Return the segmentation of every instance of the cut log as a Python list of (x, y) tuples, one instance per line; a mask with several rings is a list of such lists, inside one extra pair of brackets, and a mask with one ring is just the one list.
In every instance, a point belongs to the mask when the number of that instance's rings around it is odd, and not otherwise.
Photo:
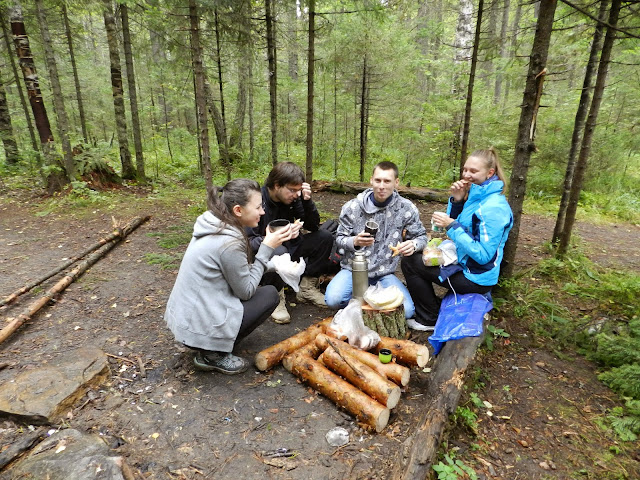
[(122, 235), (115, 239), (107, 243), (84, 260), (68, 273), (41, 297), (35, 301), (18, 315), (17, 317), (10, 319), (8, 324), (0, 331), (0, 344), (4, 341), (24, 323), (54, 298), (58, 294), (64, 290), (94, 264), (115, 246), (122, 239), (151, 217), (137, 218), (124, 227)]
[(129, 225), (121, 228), (114, 224), (114, 231), (105, 237), (99, 240), (77, 255), (69, 259), (62, 264), (43, 275), (39, 278), (30, 283), (25, 285), (0, 301), (0, 307), (10, 303), (17, 299), (21, 295), (29, 291), (36, 286), (42, 283), (61, 272), (87, 255), (110, 242), (122, 238), (125, 231), (132, 225), (139, 225), (149, 218), (138, 217), (132, 221)]
[(403, 304), (392, 310), (377, 310), (365, 303), (362, 307), (363, 319), (365, 325), (382, 336), (400, 339), (405, 339), (407, 332), (407, 326)]
[(292, 372), (316, 390), (353, 415), (365, 426), (379, 433), (386, 427), (390, 414), (390, 410), (379, 403), (360, 390), (338, 376), (312, 358), (301, 355), (295, 355), (293, 361)]
[[(337, 339), (331, 339), (335, 344), (349, 355), (354, 357), (391, 381), (400, 386), (405, 386), (409, 383), (410, 377), (410, 371), (407, 367), (394, 363), (382, 364), (379, 360), (378, 356), (366, 351), (361, 350)], [(329, 345), (327, 341), (328, 335), (323, 334), (319, 334), (316, 338), (315, 342), (323, 352)]]
[(432, 370), (432, 374), (426, 387), (426, 393), (423, 413), (417, 428), (407, 439), (404, 444), (404, 449), (394, 467), (391, 478), (395, 480), (411, 480), (421, 478), (427, 478), (432, 469), (442, 437), (450, 415), (455, 411), (459, 401), (466, 371), (476, 355), (477, 348), (483, 342), (483, 335), (479, 337), (469, 337), (457, 340), (448, 341), (436, 358)]
[(397, 362), (410, 367), (416, 366), (422, 368), (428, 363), (430, 357), (428, 347), (424, 345), (418, 344), (409, 340), (402, 340), (386, 337), (382, 337), (380, 342), (373, 349), (377, 354), (381, 348), (389, 349), (396, 358)]
[(284, 357), (305, 345), (313, 341), (319, 333), (323, 333), (330, 322), (332, 318), (326, 318), (320, 322), (312, 325), (306, 329), (256, 354), (254, 361), (256, 368), (261, 371), (266, 371), (279, 363)]
[[(316, 359), (321, 354), (323, 350), (317, 345), (315, 341), (311, 341), (309, 343), (289, 354), (282, 359), (282, 364), (285, 369), (291, 373), (292, 370), (293, 357), (298, 354)], [(321, 332), (319, 335), (323, 335)]]
[[(397, 186), (398, 193), (407, 198), (438, 202), (443, 203), (447, 203), (450, 196), (449, 189), (436, 189), (416, 187), (411, 187)], [(349, 182), (340, 182), (312, 181), (312, 191), (330, 191), (334, 192), (356, 194), (365, 190), (371, 186), (369, 183)]]
[(349, 355), (346, 351), (342, 352), (338, 346), (334, 342), (330, 341), (330, 347), (326, 349), (322, 355), (323, 364), (332, 371), (336, 373), (383, 405), (392, 410), (398, 403), (401, 393), (400, 387), (388, 380), (373, 369), (354, 357)]

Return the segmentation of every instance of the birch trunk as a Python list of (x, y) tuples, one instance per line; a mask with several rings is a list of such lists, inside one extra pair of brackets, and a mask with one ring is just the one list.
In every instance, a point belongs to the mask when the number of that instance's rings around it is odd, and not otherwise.
[(125, 56), (127, 79), (129, 94), (134, 145), (136, 160), (136, 170), (138, 181), (144, 181), (145, 177), (145, 171), (139, 114), (133, 58), (129, 25), (128, 6), (124, 3), (120, 5), (123, 37), (123, 48)]
[(127, 179), (136, 179), (136, 173), (132, 163), (129, 147), (123, 91), (123, 86), (120, 56), (118, 44), (116, 24), (111, 0), (103, 0), (104, 6), (103, 14), (107, 38), (109, 52), (111, 80), (115, 119), (122, 169), (122, 178)]
[(557, 0), (550, 0), (542, 2), (531, 52), (522, 103), (512, 172), (510, 180), (511, 185), (509, 195), (509, 200), (514, 216), (514, 224), (504, 251), (503, 272), (507, 278), (512, 275), (525, 194), (527, 177), (531, 155), (536, 149), (532, 133), (533, 121), (537, 111), (538, 90), (537, 85), (539, 76), (545, 71)]

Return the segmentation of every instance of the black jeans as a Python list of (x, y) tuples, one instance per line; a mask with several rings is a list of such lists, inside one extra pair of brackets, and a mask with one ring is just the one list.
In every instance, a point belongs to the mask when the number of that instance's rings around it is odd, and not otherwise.
[[(285, 246), (281, 246), (275, 249), (274, 256), (286, 253), (290, 253), (292, 261), (297, 261), (301, 258), (304, 258), (306, 265), (303, 275), (308, 276), (318, 276), (324, 274), (337, 272), (340, 268), (339, 264), (332, 263), (329, 259), (334, 243), (333, 235), (328, 230), (317, 230), (319, 231), (304, 234), (294, 250), (290, 251)], [(263, 285), (273, 285), (280, 291), (285, 285), (277, 273), (274, 272), (264, 273), (261, 283)]]
[(440, 267), (425, 266), (422, 260), (422, 252), (401, 259), (401, 268), (406, 280), (407, 287), (415, 304), (416, 314), (416, 321), (425, 325), (435, 325), (439, 312), (441, 300), (435, 293), (433, 283), (441, 286), (460, 294), (474, 293), (483, 294), (490, 292), (492, 287), (479, 285), (467, 279), (462, 272), (455, 273), (443, 282), (439, 280)]

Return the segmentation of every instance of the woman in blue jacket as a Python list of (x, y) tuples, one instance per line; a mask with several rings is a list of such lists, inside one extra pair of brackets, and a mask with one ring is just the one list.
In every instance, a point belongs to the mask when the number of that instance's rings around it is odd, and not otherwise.
[(416, 320), (409, 323), (412, 328), (420, 330), (432, 330), (436, 323), (441, 301), (434, 292), (433, 283), (462, 294), (471, 293), (486, 294), (497, 283), (505, 244), (513, 222), (513, 214), (504, 194), (506, 182), (496, 150), (492, 148), (474, 151), (464, 163), (462, 178), (451, 185), (447, 213), (435, 212), (432, 217), (432, 224), (446, 230), (448, 236), (456, 246), (458, 263), (445, 267), (424, 266), (421, 253), (404, 258), (401, 264), (408, 288), (416, 308)]

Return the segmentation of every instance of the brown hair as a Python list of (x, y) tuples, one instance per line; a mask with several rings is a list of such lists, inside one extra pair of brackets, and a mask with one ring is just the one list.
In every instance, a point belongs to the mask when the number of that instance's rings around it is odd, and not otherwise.
[(482, 149), (476, 150), (470, 155), (466, 158), (475, 157), (483, 161), (484, 164), (487, 169), (494, 169), (495, 173), (504, 185), (502, 193), (506, 193), (508, 187), (507, 180), (503, 171), (498, 154), (495, 148), (492, 146), (487, 149)]
[(305, 180), (305, 176), (301, 168), (296, 164), (292, 162), (279, 162), (271, 170), (265, 182), (265, 186), (269, 189), (275, 188), (275, 186), (298, 185), (302, 184)]
[(393, 170), (395, 175), (395, 179), (399, 177), (399, 172), (398, 168), (396, 164), (390, 161), (382, 161), (377, 164), (374, 167), (372, 171), (372, 176), (374, 171), (378, 168), (382, 170)]
[(239, 229), (245, 239), (245, 243), (248, 257), (251, 262), (251, 250), (248, 243), (248, 238), (244, 227), (233, 213), (233, 208), (235, 205), (246, 206), (250, 199), (251, 194), (254, 192), (260, 193), (260, 186), (256, 181), (248, 179), (241, 178), (229, 181), (222, 189), (221, 196), (217, 187), (215, 187), (208, 193), (207, 204), (210, 212), (224, 223), (231, 225)]

